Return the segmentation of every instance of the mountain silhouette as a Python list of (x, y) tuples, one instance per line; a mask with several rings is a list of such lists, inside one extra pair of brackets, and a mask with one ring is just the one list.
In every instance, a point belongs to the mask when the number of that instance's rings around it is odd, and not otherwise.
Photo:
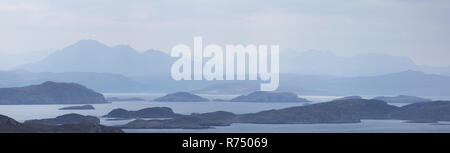
[(153, 74), (170, 73), (170, 67), (174, 60), (166, 54), (160, 51), (150, 50), (143, 52), (138, 52), (129, 46), (125, 45), (119, 45), (111, 47), (105, 45), (95, 40), (81, 40), (61, 50), (55, 52), (42, 60), (38, 62), (25, 65), (20, 68), (22, 69), (34, 72), (86, 72), (109, 73), (114, 73), (126, 75), (134, 75)]

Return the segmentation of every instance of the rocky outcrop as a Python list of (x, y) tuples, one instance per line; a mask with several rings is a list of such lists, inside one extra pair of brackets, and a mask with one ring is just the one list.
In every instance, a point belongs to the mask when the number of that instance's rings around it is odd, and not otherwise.
[(50, 125), (33, 123), (22, 123), (18, 122), (13, 119), (6, 116), (0, 115), (0, 133), (124, 133), (121, 129), (115, 127), (111, 127), (93, 123), (86, 122), (73, 124), (54, 125)]
[(24, 87), (4, 88), (0, 88), (0, 104), (9, 104), (13, 105), (22, 104), (90, 104), (107, 103), (103, 95), (85, 87), (79, 84), (73, 83), (60, 83), (52, 82), (48, 81), (39, 85), (33, 85)]
[(43, 119), (29, 120), (24, 122), (27, 123), (32, 123), (50, 125), (54, 125), (69, 124), (88, 123), (99, 124), (100, 122), (100, 121), (97, 117), (91, 116), (87, 116), (71, 113), (73, 114), (67, 114), (60, 116), (56, 117), (56, 118)]
[(258, 92), (254, 92), (247, 95), (242, 95), (232, 99), (232, 100), (229, 101), (236, 102), (309, 102), (308, 100), (303, 98), (299, 98), (296, 94), (288, 92), (280, 92), (278, 93), (274, 92), (256, 91)]
[(104, 117), (117, 118), (170, 118), (175, 117), (180, 115), (175, 113), (174, 113), (172, 109), (167, 107), (154, 107), (150, 108), (147, 108), (135, 111), (129, 111), (124, 109), (118, 108), (120, 109), (115, 109), (110, 112), (106, 115), (102, 116)]
[(210, 100), (205, 98), (204, 98), (197, 95), (186, 92), (175, 92), (177, 93), (168, 94), (165, 96), (156, 99), (153, 101), (170, 102), (205, 102)]
[(450, 121), (450, 101), (432, 101), (434, 102), (418, 103), (411, 104), (401, 107), (392, 114), (393, 118), (398, 119), (406, 120), (421, 121), (428, 121), (426, 122), (435, 121)]
[(135, 120), (119, 127), (127, 129), (202, 129), (211, 128), (211, 126), (227, 126), (231, 125), (232, 121), (235, 119), (236, 115), (232, 113), (221, 111), (217, 111), (219, 112), (215, 112), (200, 114), (194, 114), (177, 117), (172, 119), (160, 120), (143, 120), (141, 119)]

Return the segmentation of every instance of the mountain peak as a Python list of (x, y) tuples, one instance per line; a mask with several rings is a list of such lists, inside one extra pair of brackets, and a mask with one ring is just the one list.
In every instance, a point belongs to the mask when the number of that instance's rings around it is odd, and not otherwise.
[(159, 74), (166, 73), (170, 73), (172, 58), (168, 55), (158, 51), (150, 52), (153, 54), (141, 54), (128, 45), (117, 45), (111, 47), (95, 40), (89, 39), (83, 39), (50, 55), (39, 62), (23, 66), (23, 69), (36, 72), (87, 72), (110, 73), (114, 73), (128, 75), (139, 75), (151, 73)]
[(80, 40), (74, 44), (68, 47), (84, 48), (90, 48), (103, 47), (107, 47), (106, 45), (96, 40), (90, 39), (84, 39)]
[(114, 48), (123, 49), (133, 49), (134, 50), (131, 46), (127, 45), (118, 45), (114, 46)]
[(102, 44), (98, 41), (93, 39), (82, 39), (80, 40), (76, 43), (74, 44)]

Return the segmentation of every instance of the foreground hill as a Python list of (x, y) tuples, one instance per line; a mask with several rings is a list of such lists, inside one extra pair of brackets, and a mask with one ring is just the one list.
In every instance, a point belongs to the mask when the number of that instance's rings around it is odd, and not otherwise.
[(92, 104), (107, 103), (103, 95), (85, 87), (79, 84), (73, 83), (62, 83), (52, 82), (48, 81), (38, 85), (34, 85), (22, 87), (6, 88), (0, 88), (0, 104), (58, 104)]
[(401, 107), (394, 112), (392, 116), (396, 119), (408, 120), (417, 121), (450, 121), (450, 101), (435, 101), (431, 102), (426, 102), (410, 104), (405, 106)]
[(202, 129), (211, 128), (211, 126), (227, 126), (231, 125), (236, 116), (235, 114), (228, 112), (220, 111), (215, 112), (198, 114), (185, 115), (177, 117), (171, 119), (161, 120), (148, 120), (138, 119), (130, 122), (124, 125), (117, 126), (126, 129)]
[(249, 123), (274, 124), (286, 124), (305, 123), (309, 124), (316, 123), (351, 123), (360, 122), (361, 119), (386, 119), (390, 117), (389, 114), (397, 108), (397, 107), (389, 105), (385, 102), (376, 100), (352, 99), (346, 100), (338, 100), (330, 102), (288, 108), (276, 110), (270, 110), (257, 113), (244, 114), (238, 117), (238, 122)]
[(87, 123), (100, 124), (100, 120), (96, 117), (92, 116), (87, 116), (71, 113), (73, 114), (67, 114), (54, 118), (42, 119), (28, 120), (24, 122), (27, 123), (32, 123), (49, 125), (53, 125), (70, 124)]
[(151, 108), (147, 108), (135, 111), (129, 111), (121, 108), (115, 109), (109, 112), (107, 115), (106, 115), (102, 117), (119, 118), (170, 118), (174, 117), (179, 116), (179, 114), (175, 114), (172, 110), (171, 108), (165, 107), (153, 107)]
[(123, 131), (117, 128), (102, 125), (88, 122), (76, 123), (72, 124), (54, 125), (49, 125), (33, 123), (20, 123), (13, 119), (6, 116), (0, 115), (0, 133), (123, 133)]
[(221, 111), (208, 113), (185, 115), (176, 116), (171, 119), (161, 120), (145, 120), (139, 119), (118, 127), (125, 128), (135, 129), (142, 128), (154, 128), (158, 129), (163, 128), (171, 128), (194, 129), (211, 128), (211, 126), (228, 126), (234, 123), (245, 123), (268, 124), (304, 124), (327, 123), (359, 123), (363, 119), (386, 119), (390, 118), (390, 114), (398, 108), (398, 107), (389, 105), (386, 102), (375, 100), (352, 99), (350, 100), (333, 101), (325, 103), (315, 104), (304, 106), (292, 107), (283, 109), (263, 111), (258, 113), (240, 114), (237, 115), (229, 112), (225, 112)]
[(235, 114), (228, 112), (219, 111), (215, 112), (198, 114), (184, 115), (176, 116), (170, 119), (160, 120), (153, 119), (149, 120), (138, 119), (117, 127), (129, 129), (160, 129), (164, 128), (171, 129), (197, 129), (212, 128), (212, 126), (228, 126), (234, 123), (274, 124), (311, 124), (334, 123), (359, 123), (363, 119), (392, 119), (409, 120), (412, 122), (425, 122), (430, 123), (440, 121), (450, 121), (450, 101), (440, 101), (412, 104), (401, 107), (390, 105), (383, 101), (377, 100), (355, 99), (346, 99), (342, 100), (335, 100), (330, 102), (314, 104), (310, 105), (293, 107), (282, 109), (262, 111), (257, 113), (239, 114)]

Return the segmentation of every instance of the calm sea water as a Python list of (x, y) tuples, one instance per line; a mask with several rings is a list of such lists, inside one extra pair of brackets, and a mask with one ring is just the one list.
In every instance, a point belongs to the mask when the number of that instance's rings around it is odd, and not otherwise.
[[(278, 109), (295, 106), (300, 106), (305, 103), (258, 103), (236, 102), (152, 102), (151, 99), (165, 95), (162, 93), (106, 93), (105, 96), (110, 97), (118, 97), (122, 98), (139, 97), (149, 101), (137, 101), (115, 102), (108, 104), (93, 104), (96, 110), (58, 110), (59, 108), (76, 105), (0, 105), (0, 114), (9, 116), (20, 122), (32, 119), (52, 118), (69, 113), (76, 113), (84, 115), (90, 115), (100, 117), (106, 114), (116, 108), (123, 108), (129, 110), (137, 110), (149, 107), (159, 107), (163, 106), (172, 108), (177, 113), (183, 114), (213, 112), (214, 111), (229, 111), (237, 114), (250, 113), (273, 109)], [(276, 125), (272, 124), (232, 124), (231, 126), (217, 127), (213, 129), (190, 130), (186, 129), (125, 129), (124, 131), (133, 133), (138, 132), (164, 133), (167, 132), (171, 133), (190, 132), (194, 133), (211, 132), (221, 133), (232, 132), (244, 132), (248, 133), (273, 132), (277, 133), (292, 132), (357, 132), (368, 132), (372, 133), (381, 132), (450, 132), (450, 123), (440, 122), (442, 124), (414, 123), (405, 123), (399, 120), (363, 120), (362, 123), (342, 124), (280, 124)], [(328, 101), (340, 97), (328, 96), (301, 96), (316, 103)], [(101, 123), (107, 125), (118, 125), (127, 123), (132, 120), (111, 121), (106, 118), (101, 118)], [(211, 99), (215, 98), (230, 99), (238, 95), (200, 95)], [(405, 105), (403, 104), (395, 104), (398, 105)]]

